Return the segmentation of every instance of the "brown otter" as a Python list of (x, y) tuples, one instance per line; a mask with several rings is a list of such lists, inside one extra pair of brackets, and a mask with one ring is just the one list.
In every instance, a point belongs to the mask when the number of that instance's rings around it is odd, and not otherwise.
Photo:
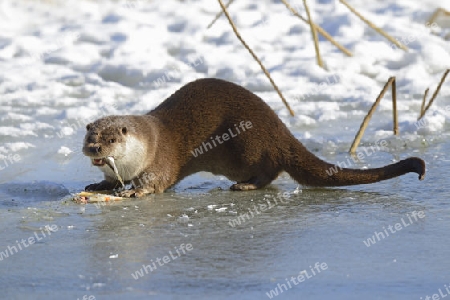
[[(89, 185), (84, 189), (92, 191), (117, 188), (119, 184), (116, 174), (119, 173), (125, 183), (132, 183), (134, 188), (117, 193), (126, 197), (134, 196), (138, 197), (150, 193), (161, 193), (187, 176), (200, 171), (205, 171), (223, 175), (232, 180), (238, 182), (231, 186), (231, 190), (251, 190), (261, 188), (269, 184), (283, 171), (289, 173), (298, 183), (310, 186), (340, 186), (373, 183), (402, 175), (409, 172), (418, 173), (421, 181), (425, 174), (425, 163), (421, 158), (411, 157), (393, 164), (378, 168), (361, 170), (344, 168), (330, 175), (327, 171), (336, 166), (321, 160), (303, 146), (290, 132), (270, 107), (260, 98), (246, 89), (233, 83), (217, 79), (199, 79), (182, 87), (153, 110), (145, 115), (107, 116), (87, 125), (83, 151), (104, 173), (106, 179), (99, 183)], [(117, 167), (113, 173), (113, 166), (107, 163), (110, 156)]]

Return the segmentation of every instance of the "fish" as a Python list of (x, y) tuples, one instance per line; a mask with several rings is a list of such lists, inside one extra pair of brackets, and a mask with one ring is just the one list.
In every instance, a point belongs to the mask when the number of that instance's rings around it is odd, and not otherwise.
[(122, 187), (125, 187), (123, 180), (120, 175), (117, 168), (113, 157), (109, 156), (104, 159), (106, 163), (114, 172), (117, 177), (117, 178), (122, 185)]

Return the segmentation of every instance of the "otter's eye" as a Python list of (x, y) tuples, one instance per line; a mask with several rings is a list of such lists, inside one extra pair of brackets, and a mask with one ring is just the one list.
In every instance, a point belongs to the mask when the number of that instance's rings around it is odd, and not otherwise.
[(111, 139), (110, 138), (109, 143), (115, 143), (117, 141), (115, 139)]
[(127, 129), (128, 128), (124, 127), (122, 129), (122, 134), (125, 134), (123, 135), (127, 134)]

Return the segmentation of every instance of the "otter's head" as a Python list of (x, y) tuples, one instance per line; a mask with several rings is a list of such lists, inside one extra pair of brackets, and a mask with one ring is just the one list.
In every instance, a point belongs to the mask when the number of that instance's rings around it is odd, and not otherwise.
[[(90, 158), (93, 165), (98, 166), (105, 175), (113, 178), (117, 175), (113, 172), (114, 166), (107, 162), (112, 158), (120, 175), (125, 181), (129, 181), (141, 173), (152, 150), (148, 148), (146, 138), (142, 136), (142, 132), (149, 136), (152, 136), (152, 128), (143, 129), (141, 125), (146, 123), (142, 121), (143, 116), (107, 116), (87, 125), (87, 132), (84, 140), (83, 153)], [(151, 139), (156, 143), (156, 138)]]
[(124, 157), (127, 152), (127, 141), (130, 131), (124, 122), (122, 122), (120, 117), (116, 116), (111, 116), (102, 118), (86, 126), (87, 132), (85, 136), (82, 152), (91, 159), (93, 165), (102, 167), (106, 164), (105, 157), (112, 157), (116, 160), (119, 160)]

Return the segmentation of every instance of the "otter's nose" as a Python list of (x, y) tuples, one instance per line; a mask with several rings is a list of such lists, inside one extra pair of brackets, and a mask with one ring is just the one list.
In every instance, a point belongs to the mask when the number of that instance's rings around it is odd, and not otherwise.
[(89, 146), (89, 151), (93, 153), (100, 153), (101, 151), (101, 146), (91, 146), (90, 148)]

